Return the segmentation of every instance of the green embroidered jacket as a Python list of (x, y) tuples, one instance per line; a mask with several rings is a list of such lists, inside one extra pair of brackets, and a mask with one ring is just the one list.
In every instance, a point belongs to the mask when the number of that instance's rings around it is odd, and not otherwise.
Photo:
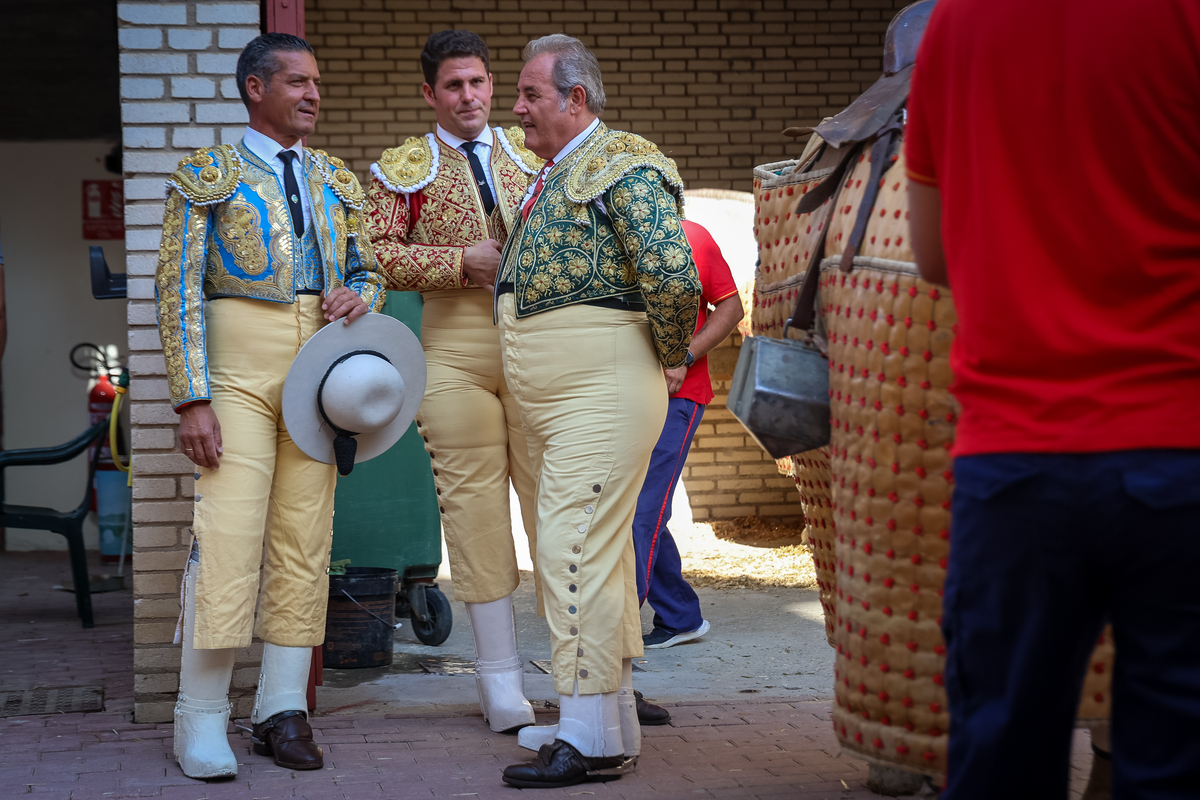
[(691, 251), (682, 227), (682, 181), (672, 160), (661, 153), (653, 143), (633, 134), (610, 130), (602, 124), (579, 147), (552, 168), (526, 222), (519, 217), (503, 251), (499, 281), (514, 284), (517, 318), (583, 302), (605, 298), (626, 297), (644, 301), (659, 360), (667, 368), (682, 366), (696, 326), (701, 287)]

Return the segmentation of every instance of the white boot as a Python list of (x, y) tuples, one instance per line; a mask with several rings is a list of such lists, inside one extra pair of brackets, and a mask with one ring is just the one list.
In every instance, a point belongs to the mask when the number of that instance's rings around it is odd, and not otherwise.
[(618, 691), (618, 706), (621, 734), (624, 750), (624, 754), (627, 759), (635, 759), (640, 755), (641, 737), (641, 727), (638, 717), (632, 677), (632, 659), (623, 659), (621, 685)]
[(174, 755), (186, 776), (198, 779), (236, 777), (238, 762), (228, 742), (227, 728), (230, 716), (228, 693), (235, 657), (234, 649), (197, 650), (193, 647), (195, 619), (195, 574), (198, 563), (195, 548), (184, 575), (184, 617), (179, 695), (174, 712)]
[(256, 754), (272, 757), (276, 765), (290, 769), (306, 770), (321, 769), (324, 765), (322, 748), (315, 743), (312, 731), (307, 719), (308, 715), (306, 694), (312, 657), (312, 647), (283, 646), (265, 643), (263, 653), (262, 666), (252, 718), (253, 724), (253, 749)]
[(307, 689), (313, 651), (311, 647), (288, 647), (264, 643), (262, 664), (251, 722), (257, 724), (282, 711), (297, 710), (307, 712)]
[(477, 656), (475, 676), (483, 715), (493, 731), (500, 732), (533, 725), (535, 719), (533, 709), (523, 693), (523, 673), (517, 649), (512, 600), (511, 596), (487, 603), (467, 603), (466, 608), (471, 621)]
[(607, 758), (623, 756), (624, 752), (617, 692), (588, 695), (579, 695), (577, 683), (573, 695), (560, 695), (560, 720), (556, 738), (571, 745), (583, 756), (594, 758)]
[[(624, 659), (621, 686), (617, 692), (618, 714), (624, 756), (628, 759), (636, 759), (640, 754), (641, 734), (632, 682), (632, 659)], [(524, 728), (518, 732), (518, 743), (520, 747), (537, 752), (543, 744), (550, 744), (558, 737), (559, 725), (533, 726)]]

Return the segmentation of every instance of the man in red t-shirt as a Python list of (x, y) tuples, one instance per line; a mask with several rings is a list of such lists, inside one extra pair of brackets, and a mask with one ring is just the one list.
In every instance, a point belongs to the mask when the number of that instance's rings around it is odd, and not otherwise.
[(1200, 789), (1200, 603), (1195, 587), (1200, 553), (1200, 53), (1200, 5), (1191, 0), (1152, 0), (1134, 5), (1118, 0), (941, 0), (932, 14), (913, 76), (906, 141), (913, 248), (923, 278), (951, 286), (960, 320), (950, 358), (959, 402), (950, 557), (944, 593), (945, 679), (951, 712), (948, 782), (943, 798), (1065, 797), (1073, 719), (1089, 654), (1105, 619), (1112, 621), (1118, 655), (1113, 680), (1113, 796), (1147, 798), (1195, 796)]
[[(666, 423), (654, 450), (644, 485), (639, 495), (633, 529), (636, 554), (639, 602), (649, 601), (655, 613), (653, 630), (642, 637), (645, 649), (665, 648), (703, 636), (709, 629), (708, 621), (703, 619), (697, 595), (683, 577), (679, 551), (667, 527), (671, 514), (672, 498), (695, 432), (713, 395), (706, 353), (726, 339), (745, 315), (731, 271), (710, 233), (702, 225), (686, 220), (682, 223), (692, 250), (703, 290), (696, 330), (689, 349), (687, 366), (665, 370), (670, 398)], [(714, 306), (710, 316), (706, 308)]]

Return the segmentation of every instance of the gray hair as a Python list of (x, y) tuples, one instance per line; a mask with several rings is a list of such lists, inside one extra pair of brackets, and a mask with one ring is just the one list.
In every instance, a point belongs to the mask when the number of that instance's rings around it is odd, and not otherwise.
[(560, 97), (560, 110), (565, 110), (572, 89), (577, 85), (585, 91), (587, 109), (598, 117), (605, 107), (606, 99), (599, 64), (593, 53), (578, 39), (562, 34), (551, 34), (529, 42), (524, 49), (523, 58), (526, 63), (542, 55), (553, 55), (555, 58), (551, 76)]
[(309, 43), (300, 37), (283, 33), (274, 32), (261, 35), (250, 41), (240, 54), (236, 68), (236, 82), (239, 93), (244, 104), (248, 109), (250, 102), (246, 87), (247, 78), (252, 75), (260, 79), (268, 91), (272, 78), (282, 68), (276, 55), (280, 52), (307, 52), (315, 57), (315, 53)]

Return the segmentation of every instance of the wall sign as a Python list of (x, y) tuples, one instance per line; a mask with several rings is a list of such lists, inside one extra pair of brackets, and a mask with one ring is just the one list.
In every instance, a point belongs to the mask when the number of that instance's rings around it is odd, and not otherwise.
[(84, 240), (124, 240), (123, 207), (123, 180), (83, 180), (82, 185), (82, 230)]

